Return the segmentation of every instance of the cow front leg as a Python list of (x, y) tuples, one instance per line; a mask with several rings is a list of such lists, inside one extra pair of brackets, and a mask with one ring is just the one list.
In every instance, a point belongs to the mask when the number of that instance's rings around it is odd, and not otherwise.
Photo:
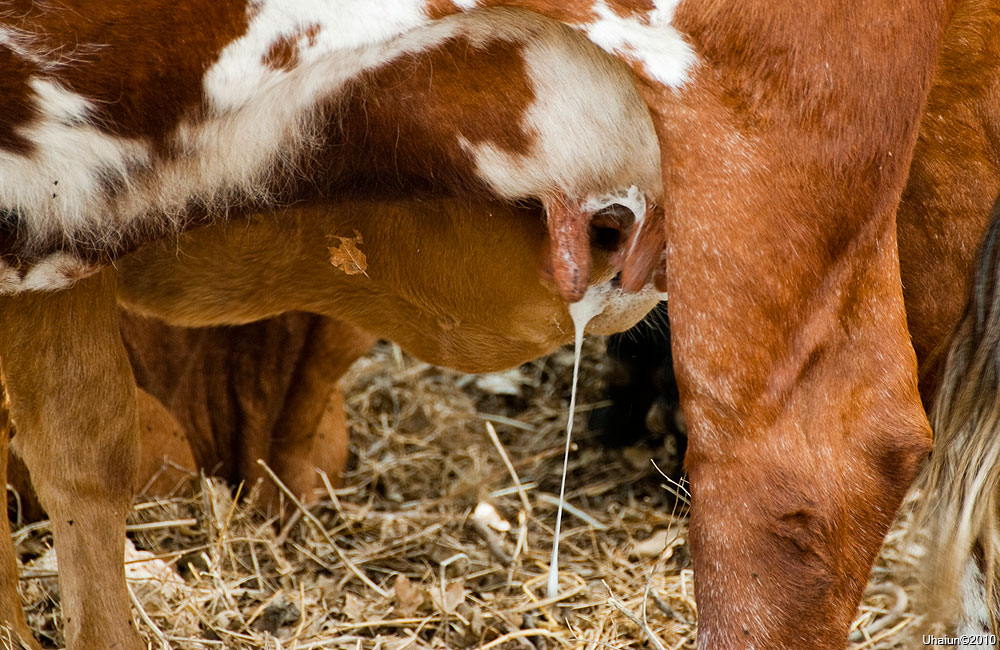
[(130, 607), (124, 572), (125, 518), (132, 501), (137, 462), (136, 390), (118, 328), (114, 275), (106, 271), (62, 292), (21, 294), (0, 299), (0, 353), (13, 422), (17, 430), (15, 448), (27, 466), (42, 506), (49, 512), (59, 564), (59, 579), (67, 645), (71, 650), (139, 650), (145, 647), (131, 622)]

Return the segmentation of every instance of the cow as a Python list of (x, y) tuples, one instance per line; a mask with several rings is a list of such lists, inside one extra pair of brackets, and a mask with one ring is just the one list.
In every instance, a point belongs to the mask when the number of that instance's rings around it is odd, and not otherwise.
[[(335, 391), (337, 378), (372, 343), (372, 333), (395, 340), (420, 359), (474, 373), (513, 367), (573, 340), (574, 326), (566, 304), (538, 274), (545, 255), (545, 229), (538, 207), (422, 201), (352, 202), (321, 211), (302, 209), (195, 230), (168, 241), (154, 243), (118, 261), (118, 300), (135, 313), (155, 316), (168, 323), (190, 327), (255, 321), (297, 307), (328, 318), (299, 324), (292, 336), (311, 348), (295, 367), (298, 384), (285, 406), (289, 419), (278, 425), (248, 421), (237, 431), (221, 426), (209, 432), (244, 436), (242, 444), (187, 435), (200, 429), (183, 429), (176, 418), (155, 399), (139, 411), (139, 424), (153, 423), (154, 446), (143, 448), (137, 473), (140, 481), (152, 477), (164, 458), (190, 470), (220, 462), (234, 464), (239, 478), (255, 479), (257, 458), (273, 459), (277, 476), (300, 495), (312, 487), (318, 469), (334, 476), (344, 464), (347, 443), (342, 408)], [(200, 376), (217, 361), (191, 354), (171, 359), (148, 344), (132, 360), (140, 362), (150, 394), (170, 395), (171, 371), (154, 365), (185, 365), (181, 379)], [(588, 331), (599, 334), (626, 328), (638, 321), (661, 297), (649, 287), (626, 300), (614, 301), (592, 320)], [(331, 263), (327, 237), (334, 232), (360, 233), (367, 272), (350, 275)], [(595, 234), (591, 285), (599, 292), (614, 292), (616, 271), (604, 232)], [(202, 384), (196, 383), (177, 396), (181, 408), (196, 406)], [(254, 366), (238, 345), (215, 351)], [(203, 343), (233, 338), (225, 333), (202, 331)], [(133, 320), (128, 331), (141, 327), (162, 335), (163, 328)], [(274, 322), (238, 334), (247, 337), (274, 329)], [(174, 330), (174, 336), (189, 339), (199, 334)], [(449, 254), (425, 259), (429, 252), (440, 248)], [(19, 432), (13, 438), (16, 450), (23, 450)], [(171, 444), (159, 445), (163, 432)], [(324, 415), (337, 421), (323, 426)], [(253, 405), (237, 405), (245, 414)], [(157, 345), (174, 347), (161, 338)], [(25, 638), (27, 629), (14, 627)]]
[[(281, 1), (215, 3), (199, 0), (116, 5), (83, 0), (73, 8), (18, 0), (4, 19), (0, 178), (0, 290), (0, 350), (19, 446), (53, 518), (70, 648), (140, 647), (122, 614), (127, 608), (118, 545), (131, 489), (134, 407), (128, 385), (104, 393), (114, 407), (99, 420), (58, 398), (128, 373), (115, 324), (116, 277), (102, 268), (147, 241), (199, 223), (237, 218), (247, 208), (417, 193), (535, 202), (545, 207), (549, 247), (546, 265), (562, 298), (574, 303), (587, 294), (591, 267), (590, 224), (616, 204), (630, 209), (636, 222), (614, 254), (623, 289), (638, 290), (652, 275), (669, 293), (674, 361), (690, 439), (687, 460), (693, 498), (691, 533), (702, 648), (841, 647), (881, 539), (930, 445), (930, 430), (917, 389), (915, 355), (907, 333), (897, 252), (895, 216), (945, 24), (954, 4), (949, 0), (822, 2), (809, 10), (757, 0), (728, 4), (666, 0), (397, 0), (303, 4)], [(573, 114), (531, 100), (548, 68), (543, 57), (521, 56), (531, 88), (499, 85), (522, 110), (462, 112), (468, 88), (429, 104), (390, 96), (382, 104), (363, 101), (368, 85), (440, 42), (456, 39), (449, 16), (499, 4), (536, 12), (572, 27), (627, 65), (652, 125), (659, 172), (654, 180), (636, 177), (633, 151), (610, 157), (627, 121), (585, 125)], [(594, 94), (572, 74), (554, 78), (555, 93)], [(517, 19), (508, 13), (478, 33), (499, 34)], [(58, 422), (71, 422), (86, 434), (66, 436)], [(340, 119), (353, 108), (374, 121)], [(479, 88), (495, 87), (486, 65)], [(96, 481), (113, 467), (117, 483)], [(89, 459), (86, 473), (67, 460)]]
[[(535, 209), (512, 211), (500, 204), (480, 206), (365, 202), (322, 212), (306, 211), (185, 234), (179, 239), (148, 247), (120, 261), (119, 299), (133, 310), (169, 321), (176, 326), (125, 311), (121, 316), (122, 336), (139, 389), (140, 459), (137, 483), (153, 493), (170, 491), (185, 474), (205, 469), (236, 483), (254, 484), (265, 475), (256, 461), (264, 458), (286, 486), (307, 499), (323, 471), (336, 483), (347, 457), (347, 431), (338, 381), (351, 364), (371, 347), (376, 336), (334, 315), (342, 315), (400, 343), (418, 357), (474, 373), (506, 369), (542, 355), (568, 340), (574, 329), (535, 273), (543, 254), (542, 215)], [(331, 264), (325, 242), (331, 232), (358, 232), (367, 231), (359, 250), (369, 262), (364, 277), (353, 277)], [(656, 301), (656, 295), (645, 293), (625, 312), (596, 316), (589, 331), (604, 334), (636, 322)], [(261, 505), (271, 511), (279, 494), (270, 480), (262, 486)], [(254, 280), (264, 274), (284, 287), (277, 306), (270, 285)], [(31, 487), (20, 470), (7, 480), (24, 493)], [(452, 250), (436, 264), (422, 260), (428, 250)], [(500, 272), (500, 266), (520, 257), (526, 263), (517, 271)], [(205, 327), (225, 318), (248, 322), (236, 327)], [(595, 246), (607, 245), (608, 229), (595, 234)], [(290, 305), (306, 305), (313, 314), (289, 313)], [(365, 296), (364, 306), (343, 295), (353, 292)], [(283, 314), (257, 323), (259, 314), (274, 312)], [(175, 470), (160, 474), (164, 461)]]
[[(598, 308), (588, 330), (606, 332), (631, 325), (660, 298), (652, 288), (628, 295), (621, 292), (621, 258), (630, 230), (652, 210), (659, 183), (658, 149), (649, 116), (624, 67), (601, 56), (587, 41), (566, 38), (566, 28), (528, 16), (501, 11), (437, 22), (437, 38), (419, 40), (424, 49), (372, 70), (328, 112), (330, 144), (317, 146), (300, 165), (324, 168), (323, 175), (289, 178), (283, 207), (255, 216), (252, 201), (213, 216), (208, 205), (192, 206), (193, 220), (216, 224), (149, 243), (65, 292), (16, 294), (0, 310), (4, 380), (17, 433), (13, 441), (58, 532), (69, 647), (133, 646), (137, 637), (121, 616), (128, 604), (117, 588), (120, 558), (112, 549), (119, 518), (135, 486), (134, 393), (114, 304), (184, 326), (243, 325), (298, 309), (325, 316), (321, 330), (308, 334), (320, 354), (311, 354), (299, 381), (331, 382), (369, 335), (391, 337), (420, 358), (470, 371), (497, 370), (535, 358), (572, 339), (574, 331), (566, 301), (555, 291), (567, 266), (551, 229), (555, 213), (583, 200), (595, 217), (585, 225), (585, 300)], [(72, 365), (100, 384), (106, 409), (88, 408), (85, 427), (118, 432), (105, 448), (89, 444), (73, 453), (73, 467), (52, 467), (53, 454), (32, 447), (44, 426), (78, 426), (70, 411), (84, 407), (86, 396), (44, 385), (47, 370), (57, 382), (56, 361), (28, 352), (60, 330), (54, 304), (68, 297), (86, 311), (86, 318), (72, 319), (85, 329), (54, 339), (70, 345), (85, 363)], [(560, 188), (559, 205), (543, 212), (546, 196), (506, 202), (469, 178), (475, 162), (503, 172), (505, 156), (516, 156), (517, 171)], [(311, 465), (332, 466), (308, 453), (314, 438), (286, 439), (279, 433), (276, 469), (298, 491), (315, 478)], [(14, 565), (5, 562), (2, 618), (23, 637), (29, 638), (17, 604)], [(554, 122), (555, 114), (596, 134), (574, 147)], [(554, 144), (562, 145), (560, 165), (532, 165), (532, 154)], [(160, 401), (141, 396), (141, 414), (173, 426)], [(18, 282), (33, 283), (47, 267), (19, 257)], [(59, 417), (49, 421), (27, 396), (32, 390), (41, 400), (60, 399)], [(338, 243), (364, 256), (362, 265), (331, 264)], [(311, 420), (327, 403), (297, 399), (289, 405)], [(431, 168), (421, 163), (421, 156), (453, 156), (454, 177), (448, 175), (447, 158)], [(322, 157), (338, 147), (354, 150), (346, 162)], [(346, 330), (356, 339), (345, 353), (334, 346)], [(318, 183), (336, 180), (337, 173), (349, 178), (342, 192)], [(467, 93), (488, 68), (495, 80)], [(577, 196), (575, 184), (585, 176), (593, 191)], [(323, 448), (333, 456), (343, 452), (346, 440)], [(572, 93), (559, 88), (565, 76), (578, 82)], [(151, 394), (165, 395), (170, 389), (146, 384)], [(316, 204), (308, 198), (318, 192), (332, 197)], [(99, 502), (90, 513), (82, 496)], [(88, 285), (111, 299), (97, 300)], [(82, 548), (101, 550), (80, 558)], [(251, 460), (261, 449), (245, 449)], [(465, 150), (478, 150), (478, 163)], [(41, 337), (25, 346), (24, 336)]]

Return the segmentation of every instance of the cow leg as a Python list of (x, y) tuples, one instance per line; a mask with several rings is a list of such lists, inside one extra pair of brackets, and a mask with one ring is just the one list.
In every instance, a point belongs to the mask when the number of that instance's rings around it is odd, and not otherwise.
[[(338, 381), (354, 362), (368, 351), (376, 338), (364, 331), (336, 319), (314, 317), (290, 390), (272, 437), (268, 462), (280, 479), (298, 496), (311, 499), (313, 488), (318, 485), (317, 469), (325, 472), (334, 483), (338, 483), (347, 458), (348, 436), (342, 395)], [(265, 492), (262, 496), (271, 496), (273, 507), (277, 494)]]
[(137, 416), (140, 434), (139, 444), (140, 456), (136, 483), (145, 497), (168, 497), (180, 493), (192, 493), (199, 469), (186, 433), (177, 420), (158, 399), (142, 389), (137, 389)]
[[(687, 261), (676, 266), (679, 276), (669, 304), (675, 364), (689, 438), (685, 467), (690, 477), (692, 500), (690, 536), (699, 609), (699, 649), (842, 649), (875, 558), (908, 488), (931, 447), (931, 434), (917, 390), (916, 359), (907, 334), (895, 253), (895, 232), (891, 219), (880, 227), (863, 228), (841, 242), (824, 244), (835, 258), (812, 279), (781, 276), (791, 269), (775, 260), (752, 271), (750, 264), (728, 279), (712, 274), (713, 263)], [(772, 295), (732, 289), (750, 278), (758, 286), (768, 285)], [(721, 250), (747, 245), (733, 240), (717, 244)], [(824, 259), (816, 249), (806, 255)]]
[[(862, 54), (869, 79), (894, 79), (855, 92), (823, 96), (821, 127), (805, 101), (807, 76), (785, 76), (756, 95), (747, 90), (772, 81), (745, 76), (774, 51), (763, 47), (747, 61), (726, 58), (732, 41), (719, 39), (713, 23), (682, 2), (675, 17), (679, 28), (703, 46), (706, 59), (723, 67), (708, 75), (699, 70), (682, 93), (643, 88), (663, 147), (667, 219), (669, 311), (674, 361), (689, 437), (686, 461), (692, 496), (690, 537), (699, 612), (698, 647), (715, 650), (842, 649), (881, 544), (908, 488), (931, 447), (931, 432), (917, 389), (917, 363), (906, 325), (897, 250), (895, 217), (939, 34), (929, 28), (906, 54), (906, 65)], [(844, 21), (822, 21), (825, 29), (885, 37), (881, 30), (895, 24), (941, 25), (940, 5), (899, 4), (874, 31), (860, 14), (843, 14)], [(820, 46), (836, 42), (827, 34), (817, 34), (817, 68), (828, 69), (833, 87), (846, 88), (858, 78), (852, 61), (826, 54)], [(751, 29), (765, 43), (793, 48), (794, 32), (767, 33), (755, 22)], [(740, 79), (737, 103), (722, 79)], [(741, 121), (740, 110), (761, 120)]]
[(136, 388), (119, 334), (114, 275), (105, 271), (64, 292), (21, 294), (0, 299), (0, 351), (13, 422), (17, 429), (16, 448), (30, 472), (38, 496), (50, 516), (60, 568), (59, 577), (67, 645), (72, 650), (139, 650), (145, 647), (131, 623), (129, 599), (124, 574), (125, 517), (132, 500), (137, 461)]
[[(0, 525), (0, 626), (7, 628), (25, 645), (33, 650), (39, 650), (40, 646), (36, 642), (27, 624), (18, 589), (18, 568), (15, 549), (12, 542), (8, 517), (4, 516)], [(3, 387), (0, 384), (0, 485), (7, 485), (7, 465), (9, 441), (11, 433), (9, 412)], [(0, 637), (6, 635), (0, 632)]]
[[(140, 437), (139, 443), (140, 459), (135, 483), (141, 490), (140, 496), (154, 498), (167, 498), (181, 494), (193, 494), (199, 469), (185, 431), (160, 401), (142, 389), (137, 389), (137, 418), (139, 423)], [(23, 460), (13, 453), (7, 453), (7, 482), (19, 495), (20, 514), (27, 523), (46, 518)]]

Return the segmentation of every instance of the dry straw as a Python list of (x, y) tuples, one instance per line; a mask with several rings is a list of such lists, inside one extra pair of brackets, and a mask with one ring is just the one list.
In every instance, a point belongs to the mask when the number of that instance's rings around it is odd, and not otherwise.
[[(674, 498), (648, 460), (671, 463), (664, 449), (609, 451), (588, 438), (584, 419), (600, 397), (601, 340), (587, 342), (581, 377), (578, 447), (571, 455), (567, 495), (575, 508), (564, 522), (559, 597), (544, 599), (573, 355), (563, 352), (521, 368), (515, 396), (478, 388), (475, 379), (429, 367), (383, 345), (355, 366), (345, 384), (354, 458), (339, 490), (328, 484), (309, 508), (292, 502), (282, 521), (265, 520), (255, 512), (253, 489), (237, 500), (228, 486), (204, 479), (196, 496), (141, 503), (131, 515), (131, 539), (183, 578), (160, 583), (163, 573), (132, 582), (136, 623), (152, 649), (379, 649), (466, 648), (540, 650), (568, 648), (694, 648), (696, 617), (684, 502)], [(63, 646), (53, 574), (31, 570), (32, 563), (52, 542), (45, 524), (15, 530), (18, 554), (27, 567), (21, 583), (30, 623), (45, 645)], [(914, 621), (906, 612), (893, 612), (894, 588), (882, 587), (867, 600), (856, 625), (856, 648), (898, 648)], [(891, 584), (889, 568), (903, 562), (893, 545), (893, 537), (874, 575), (879, 584)], [(486, 502), (511, 528), (471, 516), (478, 504)]]

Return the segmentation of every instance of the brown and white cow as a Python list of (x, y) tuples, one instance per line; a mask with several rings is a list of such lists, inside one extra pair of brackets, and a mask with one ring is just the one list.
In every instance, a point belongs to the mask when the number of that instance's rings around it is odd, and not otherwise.
[[(33, 473), (48, 477), (57, 547), (61, 555), (69, 642), (75, 648), (139, 645), (120, 614), (127, 608), (120, 571), (91, 586), (85, 580), (121, 558), (115, 548), (127, 502), (134, 411), (128, 391), (105, 392), (116, 407), (99, 422), (59, 398), (128, 372), (114, 322), (114, 283), (103, 273), (62, 293), (35, 295), (26, 290), (63, 287), (146, 240), (243, 205), (418, 193), (539, 200), (547, 208), (551, 274), (565, 299), (579, 300), (590, 277), (589, 222), (604, 207), (619, 201), (632, 207), (640, 225), (620, 252), (623, 286), (636, 289), (659, 264), (665, 238), (675, 363), (691, 438), (688, 459), (693, 491), (692, 540), (702, 648), (832, 648), (842, 645), (875, 552), (931, 438), (916, 388), (916, 363), (906, 330), (896, 250), (895, 215), (950, 0), (820, 2), (806, 9), (758, 0), (724, 4), (688, 0), (404, 0), (320, 2), (149, 2), (115, 5), (89, 0), (67, 7), (16, 0), (2, 21), (0, 159), (2, 286), (2, 352), (15, 421)], [(532, 10), (571, 25), (630, 65), (655, 127), (662, 172), (654, 181), (635, 177), (627, 156), (607, 156), (621, 120), (596, 130), (532, 97), (549, 59), (520, 56), (532, 89), (504, 86), (512, 98), (526, 98), (520, 111), (461, 110), (463, 100), (476, 94), (476, 83), (425, 112), (399, 97), (377, 104), (364, 98), (371, 79), (441, 41), (456, 40), (446, 15), (498, 3)], [(377, 118), (378, 130), (340, 119), (351, 103)], [(584, 87), (574, 76), (555, 76), (555, 95)], [(92, 458), (89, 473), (73, 472), (69, 458)], [(501, 34), (511, 15), (483, 27), (483, 34)], [(57, 422), (73, 422), (83, 433), (67, 437)], [(645, 207), (660, 198), (665, 222)], [(97, 482), (113, 466), (118, 485)], [(74, 541), (98, 539), (97, 551)]]
[[(121, 519), (134, 486), (135, 406), (114, 307), (119, 299), (133, 309), (187, 325), (246, 323), (291, 310), (308, 310), (396, 340), (419, 357), (468, 370), (498, 369), (536, 357), (568, 341), (574, 332), (565, 300), (541, 278), (571, 270), (570, 284), (601, 308), (590, 326), (602, 332), (629, 326), (659, 299), (655, 290), (627, 296), (617, 286), (623, 248), (634, 218), (644, 219), (660, 184), (657, 146), (649, 117), (624, 68), (560, 26), (524, 14), (495, 12), (437, 22), (437, 35), (391, 65), (375, 68), (323, 108), (326, 131), (316, 133), (294, 176), (278, 188), (282, 201), (323, 202), (325, 207), (298, 207), (255, 218), (239, 217), (252, 206), (230, 209), (228, 222), (149, 245), (64, 292), (18, 294), (0, 306), (3, 370), (17, 432), (15, 444), (58, 531), (70, 647), (136, 646), (136, 637), (121, 615), (127, 610), (115, 540), (121, 536)], [(599, 218), (581, 225), (585, 250), (567, 257), (559, 242), (581, 245), (572, 223), (568, 240), (546, 230), (541, 204), (550, 198), (528, 189), (520, 205), (496, 201), (496, 194), (475, 176), (479, 167), (522, 175), (503, 182), (551, 186), (550, 228), (560, 210), (586, 210)], [(349, 275), (329, 263), (331, 239), (357, 236), (368, 261), (364, 273)], [(13, 564), (5, 562), (2, 617), (26, 636), (16, 600)], [(51, 277), (52, 262), (19, 256), (12, 272), (22, 284)], [(64, 457), (37, 446), (49, 435), (62, 447), (82, 443)], [(101, 410), (86, 401), (86, 385), (101, 387)], [(71, 434), (75, 428), (104, 433), (106, 444)], [(208, 204), (189, 207), (193, 220), (207, 221)], [(87, 313), (72, 316), (72, 332), (59, 319), (79, 307)], [(61, 382), (79, 371), (77, 391)], [(583, 128), (591, 137), (574, 139), (570, 130)], [(68, 360), (74, 369), (68, 376), (58, 367)], [(286, 447), (282, 460), (302, 457)], [(572, 90), (561, 88), (566, 77), (575, 80)], [(278, 467), (311, 479), (310, 473)]]

